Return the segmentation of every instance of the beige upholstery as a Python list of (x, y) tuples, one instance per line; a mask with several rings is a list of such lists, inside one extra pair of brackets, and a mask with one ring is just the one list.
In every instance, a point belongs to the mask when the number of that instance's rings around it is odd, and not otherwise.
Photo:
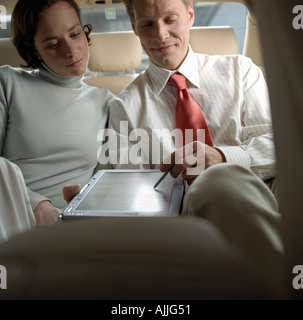
[(3, 38), (5, 39), (0, 39), (0, 65), (7, 65), (5, 64), (15, 67), (20, 67), (21, 64), (25, 64), (24, 60), (21, 58), (16, 49), (10, 38)]
[(72, 299), (129, 300), (160, 300), (229, 299), (259, 299), (274, 298), (264, 283), (254, 276), (243, 262), (241, 257), (212, 224), (202, 218), (192, 219), (177, 217), (150, 217), (116, 218), (110, 217), (59, 223), (52, 227), (39, 228), (16, 237), (0, 246), (0, 262), (7, 268), (8, 276), (7, 290), (0, 290), (0, 300)]
[(91, 35), (91, 41), (92, 43), (89, 49), (90, 53), (90, 58), (88, 67), (91, 71), (98, 72), (119, 72), (135, 70), (141, 63), (142, 57), (142, 48), (139, 39), (131, 30), (127, 32), (121, 32), (99, 33)]
[(208, 54), (238, 54), (238, 41), (234, 31), (231, 27), (194, 27), (190, 29), (190, 44), (194, 52)]
[(86, 77), (84, 78), (84, 82), (91, 86), (96, 86), (100, 88), (104, 88), (108, 89), (115, 94), (117, 94), (121, 92), (131, 81), (135, 79), (138, 74), (136, 73), (128, 73), (130, 74), (116, 75), (108, 75), (96, 76)]
[[(117, 94), (123, 89), (138, 75), (135, 70), (139, 67), (142, 61), (143, 51), (138, 37), (131, 31), (125, 32), (97, 33), (91, 35), (92, 44), (90, 47), (90, 53), (89, 70), (96, 74), (85, 78), (85, 82), (90, 85), (110, 89), (113, 93)], [(209, 54), (238, 54), (238, 42), (234, 30), (229, 27), (193, 27), (190, 31), (190, 44), (195, 52)]]
[[(139, 40), (132, 30), (124, 32), (96, 33), (91, 35), (90, 57), (88, 67), (92, 74), (83, 79), (89, 85), (106, 88), (117, 94), (123, 90), (137, 75), (136, 70), (141, 64), (143, 55), (143, 50)], [(233, 29), (229, 27), (193, 27), (190, 31), (190, 44), (195, 52), (210, 54), (238, 54), (238, 42)], [(0, 39), (0, 65), (8, 64), (15, 67), (19, 67), (24, 62), (17, 52), (11, 40), (12, 39)]]
[(109, 89), (114, 93), (117, 94), (129, 84), (137, 75), (135, 71), (140, 65), (142, 60), (143, 52), (139, 39), (131, 30), (126, 32), (95, 33), (91, 35), (90, 57), (88, 66), (89, 70), (97, 74), (86, 78), (84, 80), (87, 84)]

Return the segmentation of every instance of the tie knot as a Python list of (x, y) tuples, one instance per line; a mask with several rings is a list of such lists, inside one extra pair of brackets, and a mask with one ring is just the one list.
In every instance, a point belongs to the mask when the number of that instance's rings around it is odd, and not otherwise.
[(170, 77), (169, 81), (172, 82), (175, 87), (177, 91), (181, 91), (182, 90), (187, 89), (187, 79), (183, 75), (179, 73), (175, 73)]

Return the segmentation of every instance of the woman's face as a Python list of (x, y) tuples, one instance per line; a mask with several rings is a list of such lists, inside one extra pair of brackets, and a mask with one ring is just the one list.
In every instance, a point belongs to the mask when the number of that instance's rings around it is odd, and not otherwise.
[(54, 72), (65, 77), (79, 76), (85, 73), (87, 67), (89, 54), (88, 53), (88, 44), (87, 39), (82, 27), (75, 9), (65, 2), (59, 2), (51, 7), (41, 12), (37, 25), (37, 30), (34, 38), (34, 42), (38, 57)]

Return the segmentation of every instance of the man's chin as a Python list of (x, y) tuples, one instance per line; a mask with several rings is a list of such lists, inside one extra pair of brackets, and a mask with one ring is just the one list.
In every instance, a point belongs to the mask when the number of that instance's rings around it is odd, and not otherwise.
[(157, 66), (165, 69), (174, 70), (178, 68), (180, 64), (176, 62), (176, 61), (175, 57), (167, 56), (161, 59), (157, 59), (151, 60)]

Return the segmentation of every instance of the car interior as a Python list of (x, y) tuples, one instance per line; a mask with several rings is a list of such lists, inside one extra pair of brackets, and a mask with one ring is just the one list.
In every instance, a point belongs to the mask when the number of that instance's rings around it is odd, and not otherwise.
[[(295, 29), (293, 25), (294, 14), (293, 9), (299, 2), (294, 0), (237, 0), (231, 1), (196, 0), (195, 3), (214, 17), (221, 7), (214, 8), (214, 4), (237, 3), (246, 9), (241, 41), (235, 28), (224, 21), (224, 25), (194, 25), (190, 31), (190, 44), (195, 52), (210, 54), (242, 54), (250, 58), (263, 70), (269, 89), (273, 121), (279, 181), (280, 210), (282, 215), (282, 230), (285, 249), (285, 260), (282, 266), (277, 266), (279, 276), (272, 281), (257, 276), (223, 240), (207, 221), (194, 219), (156, 218), (125, 219), (111, 218), (68, 223), (18, 236), (0, 247), (0, 263), (11, 270), (10, 285), (13, 290), (0, 290), (0, 299), (188, 299), (302, 299), (303, 287), (297, 291), (292, 284), (294, 276), (293, 267), (303, 264), (303, 251), (301, 246), (303, 241), (303, 217), (300, 201), (303, 188), (303, 133), (302, 129), (303, 119), (303, 65), (300, 47), (303, 25), (301, 17), (301, 29)], [(146, 58), (139, 40), (132, 30), (95, 30), (93, 25), (91, 39), (89, 69), (83, 80), (89, 85), (108, 89), (118, 95), (143, 70)], [(101, 11), (117, 15), (114, 23), (118, 24), (119, 10), (124, 7), (122, 1), (112, 0), (97, 1), (93, 0), (76, 0), (82, 10)], [(21, 66), (23, 62), (15, 49), (9, 36), (0, 34), (0, 65)], [(16, 1), (1, 0), (0, 4), (6, 8), (9, 17)], [(156, 274), (151, 267), (157, 258), (160, 267)], [(168, 246), (172, 249), (170, 255), (163, 249)], [(145, 262), (144, 267), (136, 262), (139, 258)], [(126, 227), (130, 234), (121, 233)], [(98, 274), (106, 275), (100, 281)], [(115, 263), (116, 268), (108, 268)]]

